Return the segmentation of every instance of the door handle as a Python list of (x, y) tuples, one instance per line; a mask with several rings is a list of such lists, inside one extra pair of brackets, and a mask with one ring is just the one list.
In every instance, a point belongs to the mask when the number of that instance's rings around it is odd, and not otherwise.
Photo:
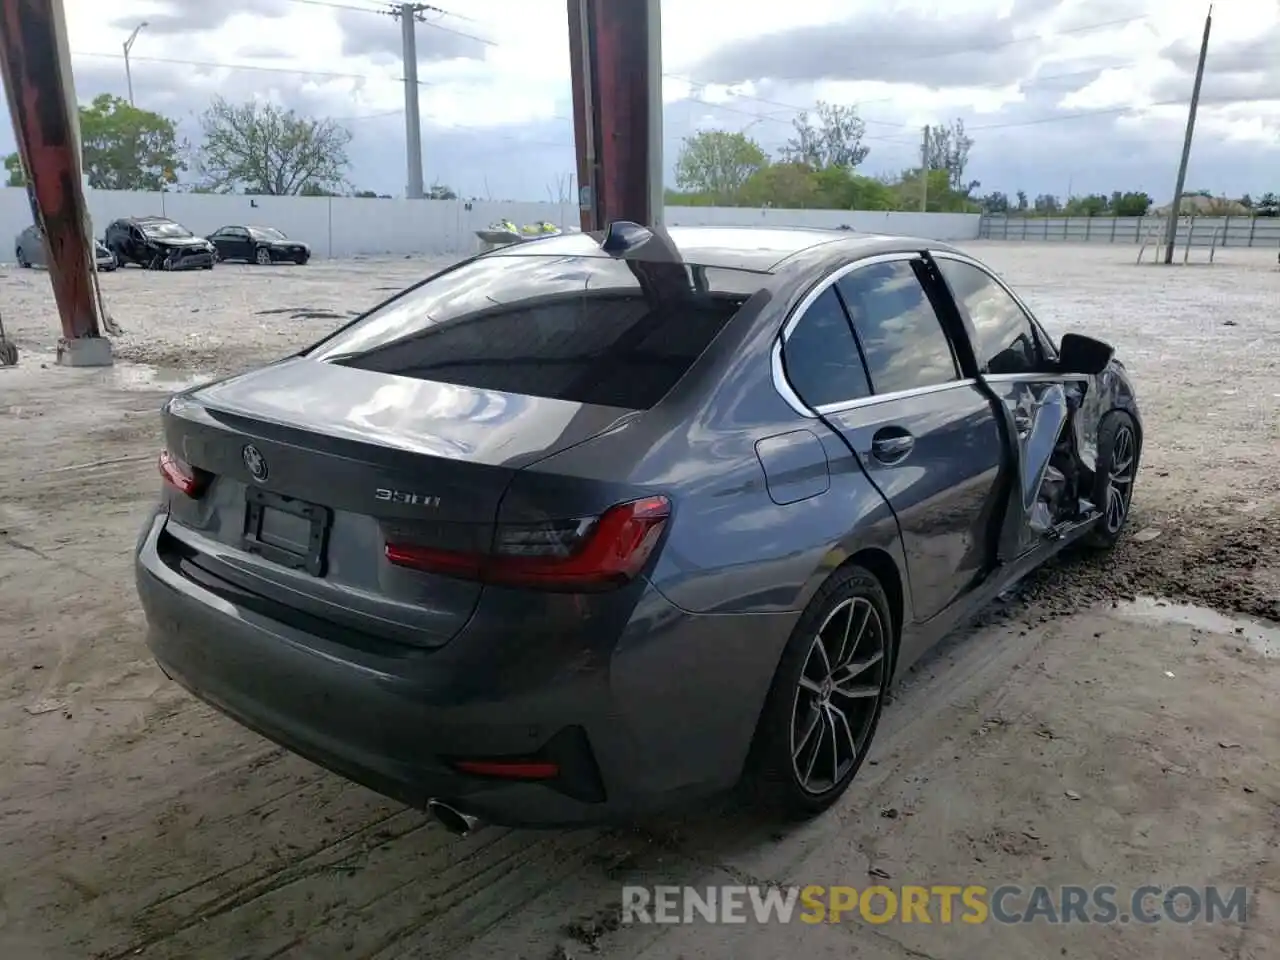
[(882, 431), (873, 438), (871, 452), (874, 457), (884, 463), (894, 463), (906, 457), (914, 447), (914, 437), (903, 431)]

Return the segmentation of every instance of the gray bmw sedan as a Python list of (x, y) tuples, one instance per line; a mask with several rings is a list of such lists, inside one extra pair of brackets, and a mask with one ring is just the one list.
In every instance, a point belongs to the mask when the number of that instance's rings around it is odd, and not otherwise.
[(1051, 339), (1021, 299), (990, 269), (950, 245), (926, 240), (797, 229), (649, 228), (620, 222), (603, 234), (560, 235), (496, 250), (457, 264), (401, 292), (292, 358), (174, 395), (163, 408), (162, 499), (138, 539), (136, 573), (154, 655), (169, 676), (244, 725), (347, 777), (434, 814), (460, 832), (477, 820), (537, 827), (625, 820), (744, 784), (754, 798), (787, 815), (814, 816), (844, 793), (869, 751), (889, 684), (946, 631), (1073, 541), (1111, 547), (1127, 519), (1144, 434), (1130, 381), (1109, 345), (1074, 333)]

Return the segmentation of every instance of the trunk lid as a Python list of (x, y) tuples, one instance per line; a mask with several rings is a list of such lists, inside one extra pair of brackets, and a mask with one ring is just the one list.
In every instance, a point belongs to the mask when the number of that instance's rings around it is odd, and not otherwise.
[(223, 583), (281, 608), (264, 612), (283, 620), (288, 610), (351, 631), (352, 640), (431, 646), (444, 643), (466, 624), (482, 591), (477, 583), (394, 567), (383, 555), (387, 539), (449, 550), (482, 552), (489, 548), (500, 503), (515, 473), (529, 464), (599, 435), (629, 411), (408, 378), (301, 358), (294, 358), (175, 397), (165, 409), (167, 450), (208, 477), (201, 497), (172, 496), (166, 542), (173, 561), (213, 590)]

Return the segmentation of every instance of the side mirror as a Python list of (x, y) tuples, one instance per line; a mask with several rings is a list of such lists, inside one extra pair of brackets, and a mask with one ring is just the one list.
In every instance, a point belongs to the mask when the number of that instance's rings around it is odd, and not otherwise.
[(1111, 345), (1099, 340), (1078, 334), (1068, 333), (1063, 335), (1059, 349), (1059, 366), (1063, 372), (1090, 375), (1097, 375), (1102, 373), (1110, 363), (1114, 355), (1114, 349)]

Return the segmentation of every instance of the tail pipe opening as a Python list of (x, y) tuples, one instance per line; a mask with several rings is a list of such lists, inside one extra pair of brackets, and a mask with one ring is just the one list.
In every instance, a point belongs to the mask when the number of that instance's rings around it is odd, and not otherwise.
[(432, 798), (427, 804), (427, 812), (448, 831), (458, 836), (466, 836), (479, 826), (480, 822), (478, 818), (465, 814), (443, 801)]

